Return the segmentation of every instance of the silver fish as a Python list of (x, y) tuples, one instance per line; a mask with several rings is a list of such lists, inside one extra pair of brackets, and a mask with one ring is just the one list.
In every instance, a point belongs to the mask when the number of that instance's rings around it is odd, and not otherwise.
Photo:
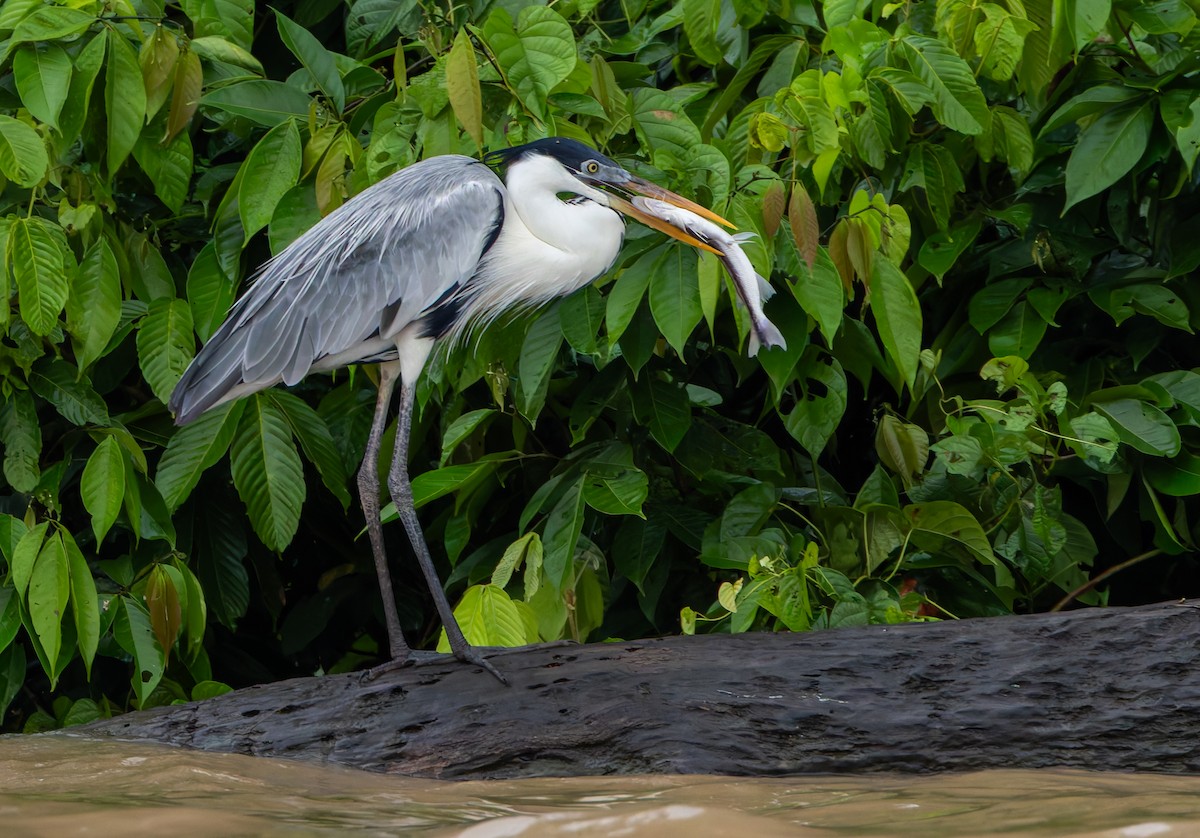
[(749, 312), (752, 327), (747, 352), (752, 356), (756, 355), (760, 346), (786, 348), (786, 341), (779, 329), (765, 316), (762, 304), (774, 294), (774, 289), (756, 272), (739, 243), (754, 234), (730, 234), (716, 224), (690, 211), (656, 199), (638, 196), (632, 199), (633, 205), (646, 214), (660, 219), (687, 233), (702, 243), (710, 246), (718, 251), (721, 259), (733, 280), (738, 297)]

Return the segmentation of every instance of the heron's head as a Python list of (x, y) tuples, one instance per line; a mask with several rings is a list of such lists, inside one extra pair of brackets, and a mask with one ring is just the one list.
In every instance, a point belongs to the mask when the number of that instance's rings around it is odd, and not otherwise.
[(584, 188), (575, 191), (640, 221), (690, 245), (715, 252), (713, 248), (663, 220), (645, 213), (632, 205), (627, 198), (635, 194), (657, 199), (684, 209), (728, 227), (733, 224), (707, 208), (631, 173), (611, 159), (585, 144), (569, 138), (551, 137), (511, 148), (491, 152), (485, 156), (485, 163), (511, 168), (536, 158), (547, 158), (559, 164), (563, 173)]

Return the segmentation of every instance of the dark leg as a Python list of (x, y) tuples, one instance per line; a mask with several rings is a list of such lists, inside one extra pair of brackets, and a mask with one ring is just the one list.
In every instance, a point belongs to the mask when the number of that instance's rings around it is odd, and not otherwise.
[(462, 661), (477, 665), (487, 670), (503, 683), (507, 684), (507, 680), (474, 648), (468, 644), (453, 614), (428, 550), (415, 509), (407, 466), (408, 448), (415, 392), (413, 384), (401, 380), (399, 421), (396, 434), (396, 445), (388, 480), (388, 485), (392, 499), (402, 520), (446, 631), (453, 654)]
[(409, 658), (411, 651), (403, 636), (398, 617), (383, 539), (380, 517), (380, 485), (378, 473), (378, 456), (390, 401), (399, 371), (394, 364), (383, 364), (380, 368), (380, 380), (378, 397), (365, 455), (358, 476), (358, 484), (360, 499), (363, 508), (377, 572), (388, 633), (390, 653), (393, 662), (402, 663)]

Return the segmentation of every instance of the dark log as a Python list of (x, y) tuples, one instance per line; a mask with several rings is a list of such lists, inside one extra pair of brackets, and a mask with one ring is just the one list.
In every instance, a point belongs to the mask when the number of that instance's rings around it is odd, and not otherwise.
[(368, 681), (358, 674), (296, 679), (247, 689), (202, 702), (135, 713), (92, 724), (84, 732), (167, 742), (205, 750), (333, 762), (371, 770), (434, 778), (502, 778), (647, 772), (754, 775), (830, 772), (920, 772), (1000, 768), (1069, 767), (1121, 771), (1198, 772), (1200, 760), (1200, 604), (1176, 604), (795, 634), (714, 635), (568, 647), (538, 647), (497, 653), (492, 660), (512, 683), (507, 688), (479, 668), (443, 660), (402, 669)]

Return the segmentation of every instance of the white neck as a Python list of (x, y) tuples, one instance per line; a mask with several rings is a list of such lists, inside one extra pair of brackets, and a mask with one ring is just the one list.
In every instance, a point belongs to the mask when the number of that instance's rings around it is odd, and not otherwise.
[[(576, 179), (557, 161), (547, 155), (532, 155), (509, 167), (506, 177), (509, 198), (520, 219), (534, 236), (555, 248), (586, 258), (593, 256), (597, 250), (612, 251), (610, 260), (598, 271), (603, 272), (614, 258), (622, 240), (624, 226), (619, 215), (609, 207), (607, 194)], [(559, 193), (579, 194), (590, 200), (577, 203), (566, 203), (558, 198)]]

